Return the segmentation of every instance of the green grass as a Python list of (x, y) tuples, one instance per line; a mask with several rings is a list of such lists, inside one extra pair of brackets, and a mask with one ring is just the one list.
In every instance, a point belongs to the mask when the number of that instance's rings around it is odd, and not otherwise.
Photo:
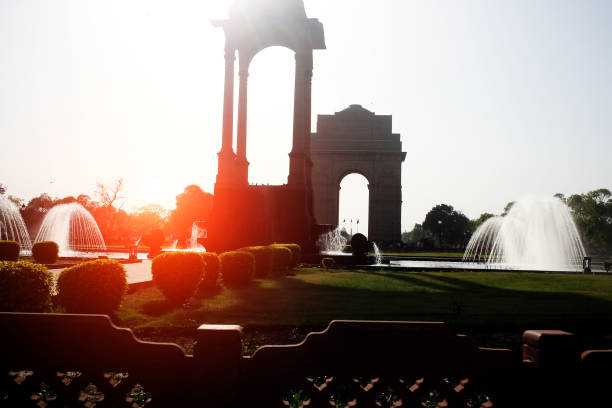
[(250, 287), (239, 289), (220, 288), (217, 292), (196, 295), (182, 308), (170, 308), (156, 287), (143, 288), (125, 298), (117, 316), (121, 324), (136, 328), (193, 328), (202, 323), (220, 323), (262, 326), (324, 326), (332, 319), (410, 320), (446, 321), (456, 325), (486, 329), (499, 328), (569, 328), (593, 325), (609, 325), (612, 321), (612, 276), (597, 276), (496, 272), (434, 272), (350, 271), (340, 270), (326, 272), (318, 268), (300, 269), (297, 275), (274, 279), (258, 279)]

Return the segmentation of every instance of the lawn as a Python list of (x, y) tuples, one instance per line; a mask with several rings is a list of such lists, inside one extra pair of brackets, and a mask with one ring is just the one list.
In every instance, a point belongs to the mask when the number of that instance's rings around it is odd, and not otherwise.
[[(180, 308), (172, 308), (165, 301), (161, 293), (153, 286), (145, 287), (127, 295), (116, 317), (120, 325), (131, 327), (145, 337), (167, 340), (183, 336), (190, 337), (197, 326), (202, 323), (239, 324), (245, 326), (249, 335), (263, 338), (251, 342), (286, 342), (298, 340), (310, 330), (323, 328), (334, 319), (447, 321), (455, 329), (472, 335), (487, 342), (486, 346), (515, 345), (519, 342), (522, 331), (529, 329), (561, 329), (585, 334), (606, 342), (612, 340), (612, 276), (573, 275), (497, 272), (427, 272), (355, 271), (337, 270), (328, 273), (319, 268), (298, 269), (296, 275), (273, 279), (257, 279), (252, 286), (239, 289), (221, 288), (212, 292), (198, 294)], [(264, 334), (274, 332), (279, 334), (270, 336)]]

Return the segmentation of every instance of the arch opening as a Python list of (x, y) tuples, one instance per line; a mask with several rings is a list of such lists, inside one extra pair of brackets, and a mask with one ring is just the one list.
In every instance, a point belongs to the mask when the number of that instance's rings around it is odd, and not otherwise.
[(295, 72), (295, 53), (286, 47), (274, 46), (262, 50), (255, 55), (249, 67), (248, 96), (247, 145), (246, 153), (249, 163), (249, 184), (267, 184), (278, 185), (286, 183), (289, 170), (289, 153), (292, 149), (293, 129), (293, 115)]
[(369, 184), (367, 178), (358, 173), (349, 173), (340, 180), (338, 222), (338, 226), (345, 229), (350, 234), (361, 233), (369, 238)]

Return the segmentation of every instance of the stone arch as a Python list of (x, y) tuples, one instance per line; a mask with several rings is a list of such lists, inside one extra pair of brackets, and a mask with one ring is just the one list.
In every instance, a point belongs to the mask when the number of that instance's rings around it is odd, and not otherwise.
[(369, 202), (368, 238), (375, 241), (394, 242), (401, 240), (401, 164), (405, 158), (406, 153), (402, 151), (400, 135), (392, 133), (392, 118), (388, 115), (376, 115), (357, 104), (333, 115), (318, 115), (317, 132), (312, 135), (311, 155), (313, 163), (313, 184), (315, 217), (320, 224), (336, 225), (338, 221), (339, 201), (339, 183), (344, 176), (351, 173), (361, 174), (368, 180)]
[[(347, 219), (359, 219), (361, 224), (361, 230), (352, 230), (355, 232), (360, 232), (369, 237), (369, 229), (363, 229), (364, 225), (369, 228), (369, 198), (370, 194), (369, 189), (370, 180), (361, 171), (352, 171), (345, 174), (338, 179), (338, 193), (339, 197), (338, 208), (338, 216), (337, 218), (338, 226), (342, 226), (342, 220)], [(342, 211), (343, 203), (346, 210), (346, 201), (342, 200), (352, 200), (358, 197), (350, 197), (346, 195), (347, 193), (345, 190), (348, 186), (342, 184), (349, 178), (353, 178), (353, 180), (359, 180), (358, 182), (361, 186), (352, 185), (361, 193), (363, 188), (365, 188), (365, 196), (358, 196), (361, 197), (365, 197), (365, 201), (367, 200), (367, 211), (364, 219), (361, 211), (355, 212), (356, 207), (360, 207), (364, 204), (362, 203), (358, 206), (350, 206), (353, 207), (350, 217), (346, 212), (343, 217)], [(358, 218), (354, 217), (359, 214)], [(347, 226), (351, 224), (346, 224)]]
[[(312, 163), (310, 156), (311, 86), (313, 62), (313, 50), (325, 49), (323, 26), (317, 19), (307, 17), (302, 0), (235, 0), (230, 10), (228, 19), (211, 21), (213, 25), (223, 29), (225, 36), (225, 68), (221, 149), (218, 154), (218, 170), (216, 179), (213, 206), (208, 225), (208, 238), (205, 246), (215, 251), (274, 242), (295, 242), (301, 244), (306, 253), (314, 250), (316, 227), (314, 216), (311, 181)], [(253, 56), (261, 50), (272, 46), (286, 46), (295, 52), (295, 83), (293, 107), (292, 147), (289, 156), (289, 173), (286, 184), (279, 186), (262, 186), (250, 185), (248, 181), (248, 162), (246, 156), (248, 69)], [(236, 148), (234, 152), (234, 89), (236, 56), (238, 56), (238, 105), (236, 133)]]

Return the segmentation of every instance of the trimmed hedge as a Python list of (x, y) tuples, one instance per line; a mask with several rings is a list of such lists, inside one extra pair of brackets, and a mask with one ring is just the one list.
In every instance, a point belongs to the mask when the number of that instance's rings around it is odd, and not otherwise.
[(268, 246), (252, 246), (239, 249), (239, 251), (245, 251), (250, 253), (254, 256), (255, 260), (255, 269), (254, 276), (257, 278), (265, 277), (273, 271), (274, 267), (274, 250)]
[(185, 300), (192, 296), (203, 278), (206, 264), (205, 260), (199, 253), (186, 251), (178, 252), (165, 252), (155, 257), (152, 262), (152, 278), (153, 282), (170, 302), (177, 305), (183, 304)]
[(274, 258), (274, 264), (273, 269), (276, 274), (284, 274), (287, 270), (291, 262), (292, 258), (292, 254), (291, 250), (283, 246), (275, 245), (268, 246), (273, 250)]
[(34, 244), (32, 248), (32, 255), (36, 262), (43, 264), (52, 264), (56, 262), (58, 257), (59, 249), (58, 244), (52, 241), (41, 241)]
[(217, 254), (213, 252), (202, 252), (201, 255), (205, 262), (205, 266), (204, 275), (202, 283), (208, 286), (215, 286), (217, 282), (219, 274), (220, 266), (220, 262), (219, 258)]
[(255, 271), (255, 257), (250, 252), (244, 251), (230, 251), (220, 254), (219, 258), (221, 262), (223, 282), (225, 286), (232, 287), (244, 286), (250, 283), (253, 279)]
[(0, 240), (0, 261), (17, 261), (19, 258), (20, 250), (20, 246), (19, 242), (10, 240)]
[(292, 251), (292, 258), (290, 263), (289, 266), (290, 269), (297, 267), (301, 260), (301, 256), (302, 250), (300, 246), (300, 245), (293, 243), (294, 244), (288, 243), (276, 243), (278, 244), (273, 244), (275, 245), (285, 247)]
[(21, 312), (45, 312), (50, 311), (52, 306), (51, 295), (51, 290), (53, 286), (53, 274), (47, 270), (45, 266), (25, 261), (18, 261), (14, 262), (6, 261), (0, 261), (0, 311)]
[(67, 312), (80, 313), (111, 313), (118, 308), (127, 289), (126, 271), (123, 265), (117, 261), (106, 259), (99, 259), (82, 263), (65, 269), (60, 273), (57, 283), (58, 291), (57, 300), (58, 304), (64, 307)]

